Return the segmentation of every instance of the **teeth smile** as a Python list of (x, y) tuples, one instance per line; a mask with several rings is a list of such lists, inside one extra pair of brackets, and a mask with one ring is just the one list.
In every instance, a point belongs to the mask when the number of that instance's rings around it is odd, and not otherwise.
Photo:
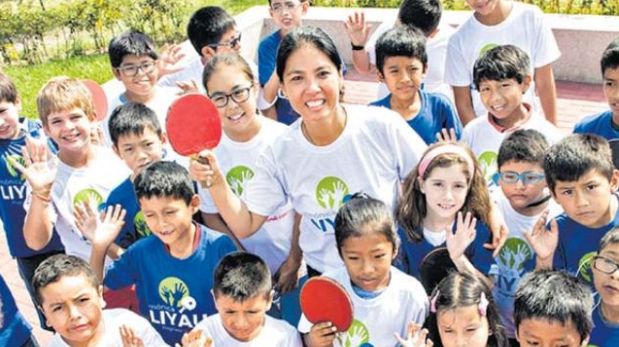
[(322, 105), (323, 103), (324, 105), (325, 100), (316, 100), (314, 101), (308, 101), (307, 100), (306, 105), (311, 108), (312, 107), (317, 107)]
[(236, 121), (240, 119), (244, 114), (245, 113), (242, 113), (240, 114), (229, 116), (227, 118), (232, 121)]

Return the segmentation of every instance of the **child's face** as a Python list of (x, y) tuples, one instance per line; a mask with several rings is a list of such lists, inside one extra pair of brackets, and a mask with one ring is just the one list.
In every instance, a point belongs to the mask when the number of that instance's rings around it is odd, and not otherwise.
[(195, 194), (189, 204), (186, 204), (184, 200), (171, 197), (162, 197), (140, 198), (139, 200), (141, 209), (148, 227), (160, 240), (172, 249), (187, 246), (192, 240), (190, 233), (193, 226), (192, 216), (197, 211), (200, 202), (198, 196)]
[(63, 276), (58, 281), (51, 283), (39, 290), (42, 300), (41, 308), (46, 318), (46, 324), (54, 329), (70, 345), (83, 345), (87, 342), (94, 341), (102, 336), (104, 329), (101, 318), (103, 308), (105, 304), (102, 297), (101, 289), (93, 286), (84, 275)]
[(78, 152), (90, 146), (91, 138), (91, 122), (82, 109), (77, 108), (73, 108), (75, 109), (51, 113), (47, 117), (47, 122), (43, 128), (48, 137), (52, 139), (58, 146), (61, 151), (68, 152)]
[(619, 67), (615, 68), (608, 68), (604, 71), (603, 78), (604, 78), (603, 91), (612, 112), (617, 120), (619, 117)]
[(551, 321), (541, 318), (539, 319), (524, 319), (517, 328), (517, 338), (521, 347), (571, 347), (586, 346), (588, 342), (588, 338), (581, 342), (580, 334), (573, 322), (569, 321), (564, 325), (557, 321)]
[(605, 248), (601, 250), (595, 258), (592, 266), (593, 272), (594, 285), (596, 290), (600, 295), (603, 303), (609, 306), (619, 307), (619, 274), (618, 270), (619, 260), (619, 244), (615, 243), (609, 243)]
[(502, 0), (466, 0), (466, 1), (470, 8), (478, 14), (482, 16), (486, 16), (491, 14), (496, 10), (498, 3)]
[[(525, 161), (514, 161), (512, 160), (505, 163), (500, 167), (499, 171), (501, 175), (499, 184), (504, 194), (509, 201), (511, 206), (517, 211), (525, 208), (529, 205), (538, 201), (544, 197), (544, 188), (547, 186), (545, 181), (543, 168), (539, 164)], [(524, 180), (529, 180), (526, 184), (523, 181), (523, 176), (518, 177), (518, 181), (513, 183), (507, 182), (508, 179), (517, 175), (524, 175)]]
[(235, 26), (224, 33), (218, 43), (210, 46), (203, 47), (202, 52), (203, 57), (209, 58), (217, 54), (222, 54), (226, 53), (235, 52), (239, 53), (241, 50), (241, 33), (237, 30)]
[(389, 241), (385, 235), (375, 232), (370, 232), (358, 237), (349, 237), (342, 242), (341, 251), (341, 255), (352, 282), (363, 290), (372, 292), (384, 289), (389, 285), (391, 264), (396, 254), (393, 244)]
[(300, 2), (299, 0), (272, 0), (269, 12), (276, 26), (282, 30), (284, 34), (301, 25), (302, 18), (307, 12), (310, 3), (307, 1)]
[(486, 347), (490, 332), (487, 318), (480, 315), (478, 305), (471, 305), (449, 310), (439, 311), (437, 314), (437, 325), (441, 341), (444, 347)]
[(159, 76), (157, 61), (146, 55), (137, 56), (135, 55), (128, 55), (123, 57), (121, 65), (113, 70), (115, 77), (122, 82), (126, 89), (128, 96), (132, 96), (145, 98), (149, 98), (153, 95), (155, 86)]
[(596, 170), (592, 169), (584, 174), (576, 181), (557, 181), (553, 192), (555, 200), (559, 203), (567, 215), (578, 223), (590, 228), (594, 228), (601, 227), (608, 224), (614, 216), (611, 216), (610, 202), (612, 195), (616, 190), (619, 174), (617, 170), (614, 171), (610, 181)]
[(264, 324), (266, 313), (271, 308), (272, 294), (260, 294), (241, 302), (237, 301), (226, 295), (219, 294), (215, 296), (215, 303), (225, 329), (233, 338), (239, 341), (246, 342), (250, 341), (259, 335)]
[(19, 124), (19, 113), (21, 110), (21, 105), (19, 101), (15, 103), (10, 102), (4, 101), (0, 101), (0, 140), (9, 140), (14, 139), (18, 137), (20, 131)]
[(421, 192), (425, 194), (427, 213), (426, 217), (446, 219), (453, 219), (462, 208), (466, 199), (468, 192), (468, 180), (464, 173), (462, 164), (453, 164), (447, 167), (434, 167), (425, 180), (420, 177), (419, 180)]
[(224, 131), (232, 137), (242, 136), (250, 130), (255, 129), (257, 124), (255, 87), (252, 82), (240, 68), (234, 65), (219, 64), (215, 73), (212, 75), (207, 84), (209, 95), (217, 107), (222, 123)]
[(498, 81), (494, 80), (484, 80), (479, 83), (479, 91), (482, 102), (487, 110), (496, 118), (501, 120), (508, 119), (513, 116), (517, 116), (521, 111), (522, 99), (523, 95), (528, 89), (531, 80), (530, 76), (525, 76), (523, 82), (519, 83), (514, 79), (507, 79)]
[(421, 86), (422, 80), (425, 75), (424, 67), (422, 63), (419, 59), (405, 56), (394, 56), (386, 58), (384, 63), (383, 72), (379, 73), (379, 77), (387, 86), (394, 97), (400, 100), (413, 100)]
[(166, 140), (164, 135), (159, 136), (156, 132), (149, 127), (145, 127), (144, 132), (140, 135), (130, 133), (119, 136), (117, 143), (113, 148), (117, 154), (127, 165), (133, 172), (135, 176), (140, 173), (144, 167), (151, 163), (162, 159), (163, 151), (163, 145)]

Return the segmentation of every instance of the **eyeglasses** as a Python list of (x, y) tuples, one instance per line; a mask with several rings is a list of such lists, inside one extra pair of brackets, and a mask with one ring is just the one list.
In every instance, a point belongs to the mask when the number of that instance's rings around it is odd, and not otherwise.
[(598, 255), (593, 258), (593, 267), (603, 273), (608, 274), (612, 274), (618, 270), (619, 268), (619, 264), (616, 262), (610, 259), (603, 256)]
[(244, 102), (249, 99), (250, 94), (250, 90), (253, 86), (253, 84), (247, 87), (236, 89), (232, 93), (228, 94), (222, 93), (215, 93), (208, 96), (217, 108), (223, 108), (227, 106), (229, 99), (232, 99), (235, 103), (239, 104)]
[(234, 37), (228, 41), (214, 44), (210, 44), (207, 46), (212, 47), (220, 47), (220, 46), (224, 47), (228, 47), (233, 48), (239, 44), (241, 40), (241, 33), (240, 33), (235, 37)]
[(291, 11), (293, 10), (300, 5), (300, 2), (299, 2), (287, 1), (289, 2), (280, 3), (276, 3), (271, 6), (271, 10), (274, 12), (278, 13), (282, 13), (284, 10)]
[(504, 182), (510, 184), (516, 184), (519, 180), (522, 181), (523, 185), (527, 185), (536, 183), (544, 179), (545, 175), (542, 173), (538, 173), (526, 171), (526, 172), (519, 173), (511, 171), (508, 171), (499, 173), (499, 178)]
[(156, 63), (155, 61), (151, 61), (138, 65), (127, 65), (118, 67), (118, 70), (122, 72), (124, 74), (131, 77), (136, 76), (141, 69), (145, 74), (149, 74), (153, 72), (155, 68)]

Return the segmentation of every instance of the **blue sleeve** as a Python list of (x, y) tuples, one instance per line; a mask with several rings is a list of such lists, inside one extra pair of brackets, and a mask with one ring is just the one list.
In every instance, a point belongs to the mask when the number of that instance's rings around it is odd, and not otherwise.
[(476, 239), (472, 245), (474, 249), (471, 249), (471, 262), (480, 272), (484, 274), (488, 274), (492, 266), (495, 262), (492, 254), (492, 250), (489, 250), (484, 247), (484, 243), (490, 242), (492, 237), (491, 233), (487, 226), (483, 223), (478, 223), (476, 228), (477, 232)]
[(222, 235), (214, 241), (213, 245), (215, 246), (218, 251), (218, 255), (220, 259), (224, 257), (226, 255), (230, 253), (234, 252), (238, 250), (236, 246), (230, 237), (226, 235)]
[(267, 83), (275, 70), (277, 50), (278, 50), (278, 45), (273, 43), (272, 35), (268, 35), (260, 44), (258, 50), (258, 77), (260, 85), (263, 86)]
[(137, 261), (140, 261), (140, 257), (137, 253), (138, 248), (135, 247), (140, 244), (135, 244), (135, 245), (126, 250), (120, 257), (109, 265), (105, 274), (103, 284), (110, 289), (115, 290), (129, 286), (137, 282), (137, 277), (139, 274)]
[(448, 98), (440, 94), (437, 94), (437, 102), (436, 107), (441, 109), (436, 109), (434, 114), (440, 114), (443, 120), (444, 128), (449, 129), (453, 128), (457, 139), (460, 140), (462, 136), (462, 124), (457, 114), (456, 108)]

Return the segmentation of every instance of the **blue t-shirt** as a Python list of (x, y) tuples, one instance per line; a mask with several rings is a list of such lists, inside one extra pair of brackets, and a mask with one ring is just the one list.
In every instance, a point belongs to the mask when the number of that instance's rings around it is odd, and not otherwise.
[(139, 238), (149, 235), (150, 233), (145, 223), (134, 188), (133, 183), (129, 177), (112, 191), (110, 193), (106, 202), (106, 206), (111, 206), (119, 204), (126, 210), (126, 213), (123, 226), (119, 235), (114, 242), (121, 247), (126, 249), (135, 242)]
[[(454, 128), (458, 141), (461, 137), (462, 131), (462, 125), (460, 120), (457, 115), (455, 108), (447, 97), (442, 94), (427, 92), (419, 89), (419, 93), (421, 100), (421, 107), (418, 114), (407, 122), (420, 136), (428, 145), (436, 142), (436, 134), (444, 128), (447, 129)], [(369, 105), (382, 106), (391, 109), (391, 93), (382, 99), (371, 103)]]
[(612, 112), (609, 110), (603, 112), (585, 117), (575, 125), (573, 133), (589, 133), (598, 135), (610, 140), (619, 138), (619, 129), (612, 123)]
[(593, 312), (593, 320), (594, 326), (592, 332), (590, 336), (589, 347), (615, 347), (619, 346), (619, 324), (614, 324), (607, 321), (602, 317), (601, 310), (601, 302)]
[(18, 310), (14, 299), (9, 289), (2, 276), (0, 274), (0, 307), (2, 318), (2, 324), (0, 324), (0, 346), (21, 346), (30, 338), (32, 329), (26, 320)]
[(141, 239), (133, 245), (117, 260), (110, 265), (105, 275), (104, 284), (109, 288), (115, 290), (134, 284), (136, 285), (136, 292), (140, 307), (140, 312), (155, 328), (169, 345), (173, 345), (181, 340), (182, 335), (208, 316), (217, 313), (211, 292), (213, 285), (213, 272), (220, 259), (227, 254), (237, 249), (228, 236), (208, 229), (196, 223), (200, 237), (198, 246), (192, 255), (185, 259), (179, 259), (172, 256), (161, 241), (154, 235)]
[[(438, 248), (445, 248), (446, 244), (444, 243), (438, 246), (433, 246), (424, 238), (420, 241), (415, 242), (410, 240), (402, 228), (398, 230), (401, 241), (400, 254), (395, 264), (402, 271), (410, 275), (420, 279), (420, 266), (425, 256), (432, 251)], [(482, 273), (487, 274), (490, 270), (494, 262), (492, 255), (492, 251), (483, 247), (483, 244), (491, 241), (491, 234), (488, 228), (484, 223), (478, 222), (476, 226), (477, 233), (475, 241), (466, 249), (466, 255), (474, 266)]]
[[(560, 270), (565, 270), (571, 274), (581, 278), (592, 286), (592, 272), (591, 267), (593, 258), (596, 254), (601, 238), (610, 230), (619, 225), (619, 209), (610, 224), (597, 228), (589, 228), (573, 220), (564, 212), (556, 218), (559, 231), (559, 243), (553, 259), (554, 268)], [(617, 199), (616, 195), (611, 197)], [(548, 224), (547, 228), (551, 228)]]
[[(22, 131), (18, 139), (11, 140), (5, 139), (0, 141), (0, 218), (3, 222), (8, 244), (9, 250), (12, 256), (22, 258), (64, 249), (56, 232), (53, 232), (52, 238), (46, 247), (38, 251), (34, 251), (27, 247), (24, 237), (23, 227), (25, 219), (26, 211), (23, 206), (26, 195), (26, 182), (24, 177), (7, 161), (6, 157), (11, 157), (15, 159), (23, 165), (24, 161), (21, 152), (22, 147), (25, 146), (27, 136), (38, 138), (42, 135), (42, 127), (40, 122), (22, 118), (19, 123)], [(56, 150), (50, 142), (50, 149)]]

